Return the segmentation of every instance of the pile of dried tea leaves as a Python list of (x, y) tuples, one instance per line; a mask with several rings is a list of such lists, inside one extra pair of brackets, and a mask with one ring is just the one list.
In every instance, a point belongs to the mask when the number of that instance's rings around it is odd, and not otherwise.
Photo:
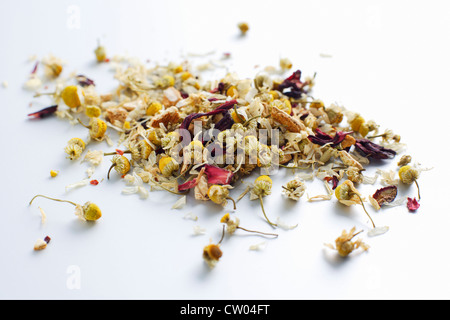
[[(35, 93), (35, 97), (50, 96), (53, 101), (49, 107), (29, 114), (30, 118), (44, 118), (54, 115), (69, 122), (86, 128), (86, 137), (72, 137), (63, 148), (68, 162), (84, 161), (91, 165), (88, 178), (68, 185), (67, 189), (100, 183), (90, 178), (98, 165), (106, 158), (112, 163), (105, 175), (105, 183), (114, 174), (119, 175), (126, 185), (122, 192), (126, 194), (139, 194), (143, 199), (156, 190), (181, 195), (173, 208), (185, 206), (187, 195), (199, 201), (211, 201), (220, 206), (232, 205), (239, 212), (239, 201), (244, 197), (261, 202), (261, 213), (273, 229), (281, 228), (294, 229), (279, 220), (273, 221), (264, 209), (264, 197), (284, 196), (287, 201), (328, 201), (334, 199), (347, 206), (357, 205), (370, 219), (369, 235), (379, 235), (389, 230), (387, 226), (377, 226), (368, 211), (368, 204), (374, 210), (381, 210), (385, 207), (401, 205), (413, 211), (419, 208), (420, 195), (417, 181), (423, 169), (406, 154), (388, 170), (377, 169), (375, 175), (366, 175), (366, 168), (374, 159), (378, 162), (393, 161), (405, 147), (399, 135), (388, 129), (382, 131), (379, 124), (337, 104), (327, 105), (312, 93), (316, 77), (302, 77), (302, 71), (293, 69), (289, 59), (281, 59), (279, 68), (266, 68), (251, 79), (241, 79), (236, 74), (228, 72), (219, 79), (202, 81), (201, 71), (215, 66), (211, 62), (195, 68), (188, 61), (149, 66), (145, 63), (118, 56), (107, 60), (104, 48), (99, 47), (95, 52), (98, 63), (108, 63), (115, 69), (114, 77), (118, 84), (113, 92), (98, 92), (95, 81), (84, 75), (73, 74), (63, 79), (61, 75), (64, 65), (63, 60), (50, 56), (37, 62), (25, 86)], [(203, 258), (210, 266), (214, 266), (222, 255), (221, 245), (226, 233), (230, 235), (239, 229), (274, 238), (278, 235), (240, 227), (238, 218), (227, 213), (217, 221), (223, 225), (223, 235), (221, 239), (204, 247)], [(369, 247), (360, 240), (352, 240), (359, 233), (353, 228), (348, 232), (344, 230), (333, 245), (328, 245), (344, 257), (359, 247), (366, 251)], [(280, 195), (273, 195), (271, 176), (279, 170), (292, 171), (292, 179), (283, 186)], [(87, 220), (96, 220), (102, 216), (100, 209), (88, 201), (84, 206), (75, 204), (77, 216)], [(328, 191), (324, 194), (308, 196), (305, 181), (320, 180)], [(417, 185), (417, 197), (398, 197), (398, 183)], [(246, 182), (246, 190), (236, 199), (230, 198), (230, 189)], [(369, 195), (363, 195), (358, 189), (359, 184), (381, 185)], [(43, 68), (43, 75), (54, 84), (54, 90), (42, 90), (42, 81), (39, 72)], [(111, 148), (110, 153), (92, 149), (103, 141)], [(258, 172), (255, 181), (245, 182), (246, 177)], [(222, 59), (231, 59), (228, 52)]]

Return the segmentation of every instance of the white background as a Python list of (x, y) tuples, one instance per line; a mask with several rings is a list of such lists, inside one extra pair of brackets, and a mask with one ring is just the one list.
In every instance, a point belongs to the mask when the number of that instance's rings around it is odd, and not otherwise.
[[(0, 210), (0, 298), (5, 299), (446, 299), (450, 298), (449, 219), (448, 129), (449, 107), (450, 7), (446, 1), (69, 1), (0, 1), (0, 79), (10, 85), (0, 90), (2, 156), (0, 162), (2, 176)], [(155, 191), (144, 201), (136, 195), (122, 195), (123, 182), (116, 176), (98, 185), (65, 192), (64, 186), (84, 178), (87, 165), (69, 162), (62, 149), (70, 138), (87, 134), (85, 129), (54, 118), (31, 122), (26, 115), (49, 105), (49, 99), (32, 99), (32, 93), (22, 90), (33, 64), (27, 61), (30, 55), (44, 56), (51, 53), (66, 60), (64, 76), (75, 70), (94, 79), (100, 92), (106, 92), (117, 85), (108, 66), (95, 64), (93, 54), (99, 38), (110, 55), (126, 54), (161, 63), (180, 62), (190, 53), (211, 53), (204, 62), (231, 52), (230, 70), (249, 78), (266, 65), (277, 66), (280, 57), (288, 57), (306, 76), (317, 72), (315, 95), (327, 104), (337, 102), (379, 123), (382, 130), (389, 128), (400, 134), (414, 160), (433, 170), (422, 173), (419, 182), (422, 194), (421, 207), (413, 214), (403, 206), (375, 212), (368, 204), (368, 209), (377, 224), (390, 226), (389, 232), (378, 237), (361, 236), (370, 246), (369, 251), (342, 260), (323, 246), (353, 226), (367, 231), (370, 226), (361, 207), (344, 208), (334, 200), (310, 204), (304, 196), (298, 204), (281, 197), (281, 184), (289, 180), (293, 174), (281, 171), (274, 179), (273, 195), (264, 199), (268, 215), (299, 226), (292, 230), (277, 229), (278, 239), (270, 239), (239, 232), (222, 243), (223, 257), (214, 270), (208, 270), (201, 257), (203, 246), (220, 238), (220, 217), (232, 207), (223, 208), (190, 199), (183, 210), (170, 210), (177, 196)], [(28, 201), (38, 193), (83, 203), (90, 200), (102, 207), (103, 217), (98, 223), (86, 224), (75, 218), (71, 205), (39, 199), (29, 207)], [(242, 226), (263, 231), (274, 231), (264, 222), (258, 203), (244, 198), (233, 215), (240, 217)], [(34, 241), (47, 235), (53, 239), (44, 251), (33, 252)], [(239, 38), (236, 24), (246, 20), (251, 28), (246, 38)], [(323, 185), (317, 181), (308, 184), (308, 195), (324, 193)], [(93, 177), (104, 179), (109, 165), (106, 159)], [(267, 241), (264, 251), (249, 251), (249, 245)], [(416, 196), (416, 188), (400, 188), (401, 195)], [(194, 225), (206, 228), (205, 235), (193, 236)], [(41, 226), (39, 206), (47, 213), (47, 222)], [(198, 221), (183, 219), (189, 211), (199, 216)], [(397, 159), (382, 164), (384, 168), (395, 168)], [(51, 169), (60, 170), (60, 175), (53, 180), (49, 175)], [(360, 190), (367, 196), (379, 185)], [(93, 147), (111, 151), (104, 143)], [(234, 197), (241, 193), (240, 189), (231, 191)]]

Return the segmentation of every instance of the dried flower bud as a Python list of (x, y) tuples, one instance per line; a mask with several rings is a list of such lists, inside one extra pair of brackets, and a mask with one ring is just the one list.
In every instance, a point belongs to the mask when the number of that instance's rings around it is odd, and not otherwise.
[(335, 241), (335, 246), (328, 244), (327, 246), (333, 249), (337, 250), (338, 254), (343, 257), (346, 257), (352, 252), (356, 249), (361, 248), (365, 251), (369, 249), (369, 247), (367, 244), (363, 243), (361, 239), (354, 241), (351, 240), (362, 231), (355, 233), (355, 227), (353, 227), (348, 234), (346, 230), (343, 230), (341, 234)]
[(220, 185), (214, 185), (210, 186), (207, 192), (207, 194), (210, 200), (217, 204), (224, 206), (227, 204), (227, 200), (232, 200), (234, 204), (234, 209), (236, 209), (236, 205), (234, 200), (233, 199), (229, 197), (229, 192), (228, 187)]
[(412, 158), (410, 157), (412, 156), (407, 155), (403, 155), (399, 161), (397, 165), (400, 167), (404, 166), (410, 163)]
[(112, 168), (114, 168), (119, 175), (123, 176), (123, 175), (127, 174), (130, 169), (131, 166), (129, 161), (125, 156), (121, 155), (115, 155), (111, 161), (112, 163), (111, 167), (109, 168), (107, 177), (109, 180), (109, 175)]
[(283, 193), (290, 199), (297, 201), (302, 197), (306, 189), (306, 184), (305, 186), (304, 182), (299, 179), (295, 179), (290, 181), (284, 186), (283, 187)]
[(168, 177), (172, 175), (177, 169), (178, 171), (179, 166), (172, 157), (167, 156), (163, 156), (160, 160), (159, 163), (159, 167), (160, 171), (164, 176)]
[(74, 160), (79, 158), (82, 153), (85, 149), (85, 144), (83, 140), (79, 138), (73, 138), (69, 140), (67, 145), (64, 150), (69, 156), (67, 157), (71, 160)]
[(205, 246), (203, 250), (203, 258), (204, 260), (210, 268), (214, 268), (219, 260), (222, 256), (222, 252), (219, 244), (210, 244), (206, 246)]
[(73, 85), (72, 85), (65, 87), (61, 93), (61, 97), (66, 105), (72, 109), (77, 108), (82, 105), (81, 104), (80, 94), (80, 90), (77, 86)]
[(406, 184), (411, 184), (416, 180), (418, 179), (419, 175), (419, 171), (415, 168), (409, 165), (405, 165), (400, 168), (398, 173), (401, 181)]

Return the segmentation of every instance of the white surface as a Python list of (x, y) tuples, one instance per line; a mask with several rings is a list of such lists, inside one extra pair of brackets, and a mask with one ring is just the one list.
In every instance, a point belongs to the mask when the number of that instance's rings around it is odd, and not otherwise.
[[(0, 299), (342, 299), (381, 299), (450, 298), (448, 179), (448, 132), (445, 128), (449, 119), (448, 81), (450, 48), (450, 7), (446, 1), (216, 1), (23, 1), (19, 3), (2, 1), (0, 5), (1, 49), (0, 54), (1, 80), (9, 83), (8, 88), (0, 88), (3, 152), (0, 162), (3, 174), (0, 207), (2, 218), (0, 225)], [(309, 204), (305, 198), (295, 205), (281, 196), (281, 183), (291, 178), (288, 172), (276, 176), (273, 195), (264, 199), (268, 215), (299, 226), (293, 230), (277, 230), (280, 238), (272, 240), (242, 233), (225, 239), (222, 245), (223, 257), (214, 270), (208, 270), (201, 257), (203, 246), (220, 238), (221, 226), (218, 219), (227, 211), (188, 198), (188, 206), (181, 210), (170, 210), (177, 196), (156, 191), (146, 200), (120, 194), (125, 184), (115, 177), (95, 187), (89, 186), (66, 193), (63, 187), (85, 177), (86, 164), (72, 164), (64, 157), (63, 148), (70, 137), (85, 134), (85, 130), (54, 118), (30, 122), (25, 115), (48, 105), (45, 99), (35, 99), (21, 88), (33, 66), (27, 59), (32, 53), (40, 57), (52, 53), (68, 62), (65, 73), (75, 70), (94, 79), (100, 90), (107, 91), (116, 85), (107, 66), (97, 66), (93, 61), (93, 50), (99, 37), (110, 55), (126, 54), (163, 63), (175, 61), (190, 52), (201, 53), (215, 51), (215, 58), (225, 51), (232, 54), (231, 70), (243, 76), (254, 76), (256, 66), (277, 65), (280, 57), (287, 57), (308, 76), (317, 71), (317, 85), (313, 94), (328, 103), (336, 101), (400, 134), (414, 160), (434, 169), (423, 173), (419, 181), (422, 193), (421, 207), (414, 215), (402, 207), (376, 212), (367, 206), (377, 224), (390, 226), (389, 232), (379, 237), (363, 238), (371, 247), (368, 252), (343, 260), (324, 248), (323, 243), (332, 242), (343, 230), (354, 226), (366, 230), (369, 226), (361, 207), (342, 208), (334, 200)], [(70, 205), (39, 199), (29, 207), (29, 200), (38, 193), (72, 200), (76, 202), (94, 201), (102, 208), (103, 218), (95, 224), (86, 224), (77, 220)], [(244, 227), (272, 232), (264, 221), (258, 203), (240, 200), (236, 213)], [(53, 239), (45, 251), (33, 252), (34, 241), (47, 235)], [(236, 24), (246, 20), (251, 27), (247, 38), (239, 39)], [(309, 195), (323, 193), (323, 187), (318, 180), (307, 185)], [(267, 247), (262, 252), (250, 251), (248, 246), (267, 240)], [(109, 161), (105, 161), (94, 177), (105, 178)], [(206, 227), (206, 235), (193, 236), (193, 225)], [(190, 210), (199, 216), (198, 222), (182, 218)], [(47, 212), (47, 223), (41, 226), (39, 206)], [(51, 169), (61, 170), (54, 180), (48, 176)], [(415, 196), (415, 189), (401, 189), (402, 194)], [(388, 163), (388, 167), (395, 168), (396, 159)], [(320, 53), (331, 54), (330, 58), (321, 58)], [(377, 187), (368, 186), (366, 195)], [(110, 151), (104, 143), (98, 146)], [(231, 193), (235, 198), (240, 190)]]

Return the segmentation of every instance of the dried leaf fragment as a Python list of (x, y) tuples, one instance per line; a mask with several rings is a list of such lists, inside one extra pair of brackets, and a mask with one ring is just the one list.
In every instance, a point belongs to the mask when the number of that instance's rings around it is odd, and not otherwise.
[(301, 131), (306, 129), (305, 125), (299, 120), (291, 116), (284, 111), (276, 107), (272, 107), (272, 116), (273, 120), (274, 120), (284, 126), (285, 126), (288, 131), (296, 133), (300, 133)]

